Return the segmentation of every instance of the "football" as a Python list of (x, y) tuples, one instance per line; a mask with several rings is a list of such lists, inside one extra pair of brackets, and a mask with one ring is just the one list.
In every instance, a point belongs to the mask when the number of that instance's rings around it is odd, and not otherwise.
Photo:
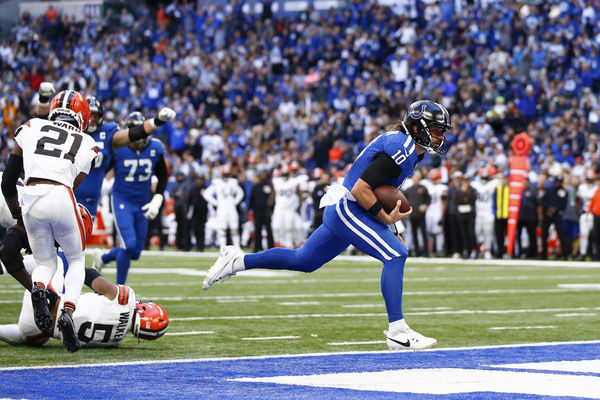
[(401, 203), (399, 211), (403, 213), (408, 212), (411, 206), (406, 197), (400, 190), (393, 186), (389, 185), (384, 185), (376, 187), (373, 191), (378, 201), (382, 204), (383, 208), (387, 213), (391, 212), (396, 205), (397, 201), (401, 199)]

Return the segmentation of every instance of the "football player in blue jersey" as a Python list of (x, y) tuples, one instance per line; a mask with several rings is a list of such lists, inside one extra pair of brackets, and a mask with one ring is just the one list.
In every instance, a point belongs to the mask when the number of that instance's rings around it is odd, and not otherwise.
[[(126, 146), (114, 150), (113, 156), (114, 164), (114, 182), (112, 191), (113, 197), (113, 210), (117, 227), (123, 247), (116, 247), (105, 254), (96, 251), (93, 256), (93, 265), (98, 271), (107, 263), (116, 260), (117, 268), (116, 284), (124, 284), (126, 280), (131, 261), (139, 259), (146, 237), (148, 225), (148, 221), (157, 217), (163, 201), (163, 193), (166, 187), (168, 176), (167, 169), (164, 158), (165, 148), (160, 140), (148, 137), (144, 137)], [(140, 112), (133, 112), (126, 117), (125, 125), (130, 130), (139, 129), (148, 122)], [(158, 179), (155, 194), (151, 197), (151, 179), (154, 174)]]
[[(120, 130), (117, 124), (103, 121), (103, 109), (101, 103), (92, 96), (87, 96), (87, 100), (91, 110), (91, 116), (86, 133), (90, 134), (97, 143), (98, 156), (94, 167), (81, 183), (75, 192), (76, 199), (80, 203), (85, 205), (94, 219), (95, 217), (103, 179), (108, 169), (112, 154), (114, 149), (145, 138), (150, 135), (169, 120), (175, 117), (175, 112), (166, 106), (160, 110), (157, 117), (146, 120), (132, 128), (128, 128)], [(20, 249), (28, 247), (27, 237), (23, 227), (15, 226), (8, 229), (3, 241), (0, 245), (0, 258), (11, 275), (27, 289), (31, 291), (31, 281), (25, 270)], [(56, 91), (51, 82), (42, 82), (38, 91), (38, 98), (36, 108), (36, 115), (40, 118), (47, 118), (50, 107), (50, 102)]]
[(411, 104), (402, 121), (373, 140), (358, 156), (341, 185), (332, 185), (321, 201), (321, 206), (325, 206), (323, 224), (310, 236), (300, 249), (273, 248), (259, 253), (244, 255), (240, 249), (230, 246), (224, 248), (213, 266), (209, 269), (203, 284), (205, 290), (211, 287), (214, 283), (245, 269), (263, 268), (312, 272), (334, 258), (351, 244), (361, 251), (383, 261), (381, 289), (385, 302), (389, 323), (389, 330), (385, 331), (388, 347), (393, 350), (404, 349), (425, 349), (437, 343), (436, 339), (423, 336), (410, 328), (403, 318), (402, 307), (403, 272), (408, 252), (406, 246), (392, 227), (398, 221), (411, 213), (412, 209), (405, 213), (399, 211), (400, 201), (390, 213), (384, 210), (372, 190), (381, 185), (392, 185), (399, 188), (407, 177), (412, 176), (417, 162), (423, 158), (425, 152), (446, 154), (449, 144), (444, 132), (452, 130), (449, 113), (443, 105), (427, 100), (422, 100)]
[[(132, 139), (129, 127), (121, 130), (115, 122), (103, 122), (103, 116), (104, 112), (101, 104), (94, 96), (86, 96), (91, 110), (90, 122), (86, 132), (92, 136), (97, 143), (98, 151), (98, 159), (94, 169), (86, 177), (75, 192), (77, 200), (88, 208), (92, 216), (96, 215), (98, 203), (101, 193), (102, 182), (108, 169), (115, 149), (126, 146), (136, 140), (142, 140), (135, 135)], [(150, 135), (169, 120), (175, 117), (175, 112), (167, 107), (163, 107), (155, 119), (148, 119), (144, 124), (140, 124), (143, 128), (143, 132), (137, 132), (140, 134)]]
[[(103, 180), (109, 168), (113, 153), (116, 148), (126, 146), (134, 141), (150, 135), (169, 120), (175, 117), (175, 112), (167, 107), (163, 107), (156, 118), (147, 120), (132, 134), (128, 128), (120, 129), (117, 123), (103, 121), (104, 112), (101, 102), (93, 96), (87, 95), (86, 99), (90, 107), (91, 115), (86, 132), (97, 142), (98, 154), (95, 166), (81, 183), (75, 192), (76, 199), (88, 209), (91, 215), (95, 218)], [(40, 118), (48, 114), (50, 98), (54, 95), (55, 89), (51, 82), (42, 82), (38, 94), (38, 102), (36, 113)]]

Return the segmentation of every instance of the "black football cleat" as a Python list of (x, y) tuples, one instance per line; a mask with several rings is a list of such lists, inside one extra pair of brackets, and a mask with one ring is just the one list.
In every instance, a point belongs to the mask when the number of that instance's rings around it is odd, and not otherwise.
[(59, 296), (54, 291), (50, 289), (46, 289), (46, 296), (48, 304), (48, 307), (51, 313), (59, 299)]
[(72, 319), (70, 315), (63, 309), (61, 315), (58, 319), (58, 323), (57, 324), (59, 329), (62, 334), (63, 339), (63, 343), (67, 350), (71, 352), (75, 352), (79, 350), (80, 346), (80, 341), (76, 334), (74, 324)]
[(34, 320), (38, 328), (44, 333), (52, 335), (53, 320), (48, 307), (48, 303), (46, 295), (45, 290), (38, 286), (34, 286), (31, 292), (31, 296), (34, 313)]

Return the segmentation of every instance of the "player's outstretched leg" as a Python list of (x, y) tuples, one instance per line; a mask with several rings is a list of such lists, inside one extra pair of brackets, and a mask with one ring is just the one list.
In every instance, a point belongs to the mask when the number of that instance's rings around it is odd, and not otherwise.
[(225, 246), (220, 252), (219, 257), (210, 269), (209, 269), (203, 282), (203, 289), (206, 290), (210, 288), (214, 283), (228, 277), (236, 274), (236, 273), (245, 269), (243, 260), (244, 258), (244, 253), (238, 248), (234, 246)]
[(62, 334), (63, 339), (63, 343), (67, 350), (71, 352), (75, 352), (79, 350), (80, 346), (80, 342), (75, 331), (74, 323), (71, 317), (68, 312), (63, 309), (61, 315), (58, 320), (57, 324), (59, 329)]
[(33, 287), (31, 292), (31, 296), (34, 313), (34, 320), (38, 329), (45, 333), (50, 334), (52, 333), (53, 324), (53, 320), (51, 315), (49, 311), (47, 299), (44, 286), (36, 282)]

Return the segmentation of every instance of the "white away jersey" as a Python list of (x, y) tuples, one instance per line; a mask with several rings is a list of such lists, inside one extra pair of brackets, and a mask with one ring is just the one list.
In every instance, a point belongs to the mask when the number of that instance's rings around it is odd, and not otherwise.
[(53, 180), (71, 188), (76, 177), (82, 172), (89, 173), (93, 162), (97, 155), (96, 144), (92, 137), (82, 132), (70, 123), (59, 121), (50, 121), (38, 118), (33, 118), (17, 129), (15, 139), (17, 143), (23, 150), (23, 160), (25, 176), (25, 184), (32, 177)]
[[(80, 296), (73, 317), (76, 331), (83, 347), (116, 347), (120, 345), (124, 338), (127, 332), (132, 330), (133, 319), (136, 302), (136, 296), (134, 291), (130, 288), (124, 285), (119, 285), (119, 292), (117, 296), (114, 300), (110, 300), (105, 296), (94, 293), (85, 293)], [(58, 333), (58, 329), (55, 329), (55, 338)]]
[(282, 208), (292, 210), (296, 210), (300, 204), (300, 200), (298, 196), (297, 191), (299, 187), (299, 183), (297, 179), (289, 177), (291, 178), (279, 178), (273, 180), (273, 184), (275, 192), (275, 208)]
[(478, 195), (476, 202), (476, 213), (480, 215), (488, 214), (492, 214), (493, 204), (493, 198), (495, 190), (499, 183), (497, 179), (493, 179), (486, 182), (479, 180), (471, 182), (471, 186), (477, 191)]
[(596, 189), (596, 185), (592, 183), (582, 183), (578, 188), (576, 193), (577, 197), (581, 198), (583, 202), (583, 208), (584, 212), (587, 212), (591, 200), (594, 194)]
[(239, 202), (241, 202), (244, 197), (244, 193), (238, 182), (235, 178), (227, 178), (225, 179), (217, 179), (213, 180), (210, 186), (205, 190), (203, 195), (206, 200), (217, 208), (217, 210), (230, 210), (235, 208)]

